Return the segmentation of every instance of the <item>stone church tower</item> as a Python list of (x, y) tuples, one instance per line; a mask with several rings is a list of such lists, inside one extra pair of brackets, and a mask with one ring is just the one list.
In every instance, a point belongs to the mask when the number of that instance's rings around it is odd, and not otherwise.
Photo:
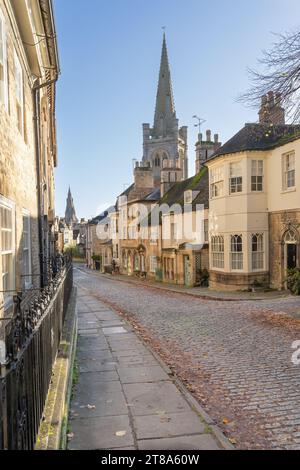
[(156, 102), (154, 121), (152, 129), (149, 124), (143, 124), (143, 163), (149, 162), (153, 169), (154, 185), (159, 187), (161, 180), (161, 171), (166, 165), (163, 160), (168, 160), (173, 167), (180, 167), (181, 171), (180, 179), (186, 179), (188, 175), (187, 140), (187, 126), (179, 128), (178, 120), (176, 114), (173, 95), (171, 77), (167, 51), (166, 39), (164, 33), (163, 40), (162, 51)]
[(65, 221), (68, 226), (72, 227), (73, 225), (78, 223), (78, 220), (76, 216), (76, 213), (73, 200), (73, 196), (72, 198), (70, 187), (69, 188), (68, 192), (67, 201), (65, 215)]

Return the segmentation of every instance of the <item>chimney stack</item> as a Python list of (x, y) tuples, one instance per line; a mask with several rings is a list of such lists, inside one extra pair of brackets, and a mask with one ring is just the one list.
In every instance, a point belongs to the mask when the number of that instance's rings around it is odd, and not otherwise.
[(202, 134), (198, 134), (198, 140), (196, 143), (196, 163), (195, 161), (196, 175), (205, 164), (207, 159), (211, 157), (221, 145), (219, 141), (219, 135), (214, 133), (214, 141), (212, 141), (211, 136), (211, 130), (206, 130), (206, 139), (204, 142)]
[(269, 91), (266, 95), (262, 96), (261, 101), (261, 107), (259, 111), (259, 123), (265, 125), (285, 125), (285, 112), (281, 104), (281, 94), (277, 92)]

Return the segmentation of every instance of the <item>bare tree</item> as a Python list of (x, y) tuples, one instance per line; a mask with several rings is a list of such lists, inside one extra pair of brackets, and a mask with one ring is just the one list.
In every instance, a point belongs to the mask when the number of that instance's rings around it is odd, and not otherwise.
[(294, 33), (275, 34), (276, 40), (269, 51), (264, 50), (262, 54), (262, 58), (258, 60), (260, 70), (248, 69), (250, 80), (252, 84), (248, 91), (241, 95), (238, 100), (248, 105), (257, 107), (260, 103), (261, 97), (270, 91), (281, 95), (281, 101), (282, 105), (285, 109), (287, 117), (296, 122), (300, 122), (300, 32), (292, 32)]

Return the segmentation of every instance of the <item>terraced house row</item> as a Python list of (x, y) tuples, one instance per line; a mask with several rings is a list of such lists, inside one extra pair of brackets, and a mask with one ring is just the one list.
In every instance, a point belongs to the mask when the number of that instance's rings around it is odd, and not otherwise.
[(18, 292), (41, 287), (47, 283), (47, 265), (54, 252), (54, 168), (57, 163), (55, 113), (55, 85), (59, 72), (59, 68), (56, 38), (51, 0), (0, 0), (0, 318), (11, 314), (13, 295)]
[[(115, 268), (124, 274), (140, 276), (190, 286), (209, 284), (212, 289), (245, 290), (261, 287), (285, 289), (287, 270), (300, 266), (300, 126), (285, 124), (285, 111), (281, 106), (280, 96), (270, 92), (263, 97), (257, 123), (245, 125), (236, 135), (222, 146), (216, 133), (213, 137), (210, 130), (206, 131), (206, 135), (199, 134), (196, 146), (195, 175), (188, 178), (187, 126), (179, 127), (175, 109), (165, 35), (162, 51), (153, 128), (148, 124), (143, 124), (143, 155), (141, 163), (136, 161), (133, 184), (119, 196), (115, 205), (87, 224), (87, 266), (109, 273)], [(194, 228), (197, 218), (197, 206), (202, 208), (202, 220), (196, 237), (186, 236), (187, 219), (191, 220)], [(158, 206), (168, 207), (155, 221), (151, 220)], [(188, 205), (190, 214), (183, 218), (179, 210)], [(141, 206), (144, 212), (141, 217)]]

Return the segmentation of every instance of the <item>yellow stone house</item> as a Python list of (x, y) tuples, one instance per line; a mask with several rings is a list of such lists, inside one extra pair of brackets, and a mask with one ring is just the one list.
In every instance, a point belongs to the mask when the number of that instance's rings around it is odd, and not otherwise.
[(270, 93), (263, 97), (258, 123), (246, 124), (238, 133), (215, 152), (206, 163), (209, 170), (210, 212), (209, 238), (210, 244), (210, 287), (214, 289), (241, 290), (262, 287), (270, 287), (278, 289), (285, 289), (287, 270), (300, 266), (300, 126), (285, 124), (284, 111), (280, 104), (280, 96)]

